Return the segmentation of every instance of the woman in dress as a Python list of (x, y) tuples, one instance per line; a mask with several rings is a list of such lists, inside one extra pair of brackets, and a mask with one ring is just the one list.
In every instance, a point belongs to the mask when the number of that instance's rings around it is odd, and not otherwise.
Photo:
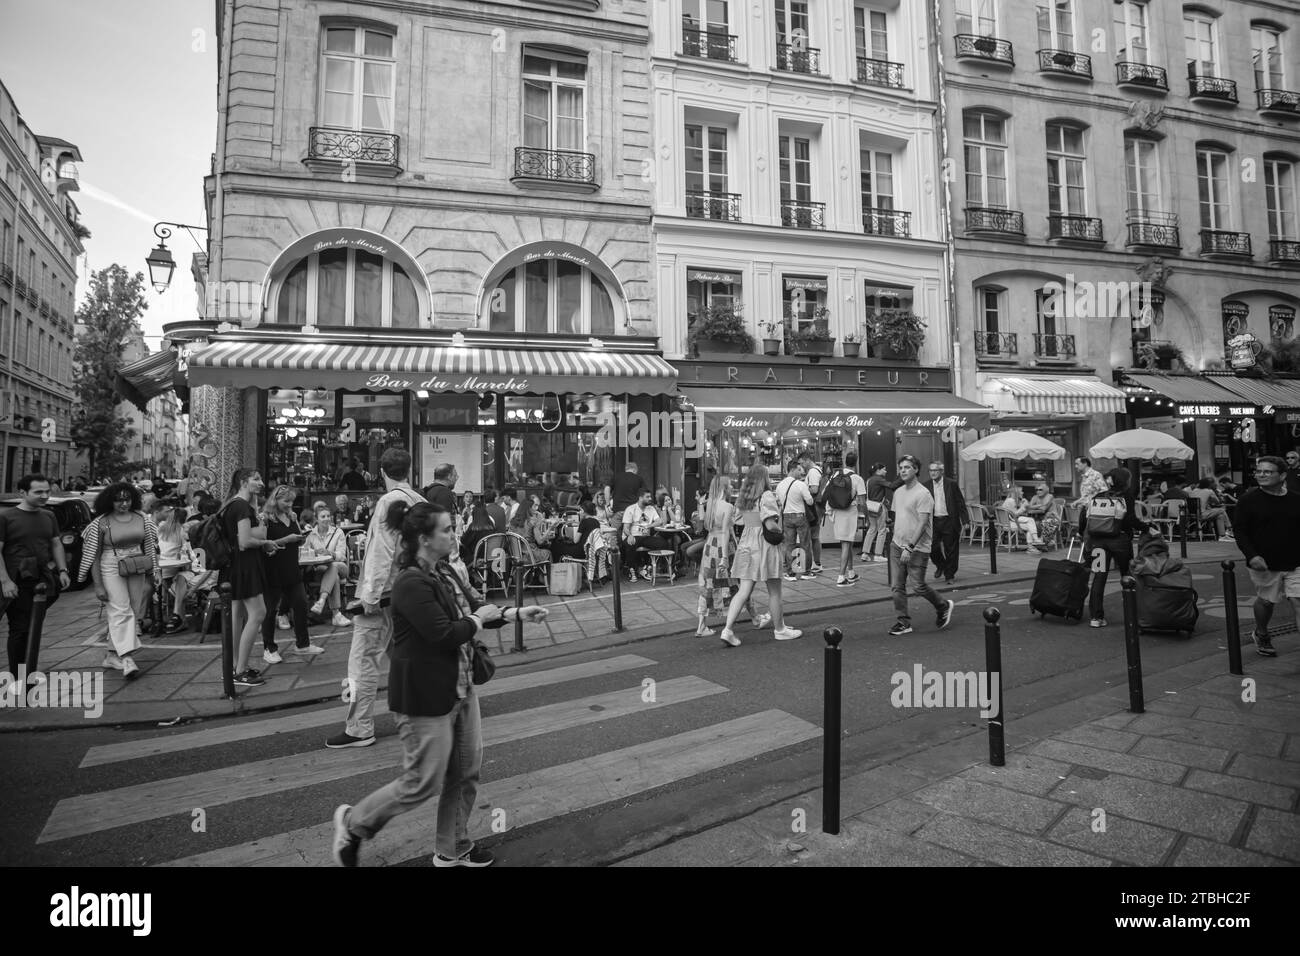
[(781, 513), (775, 494), (768, 488), (768, 469), (762, 465), (752, 465), (742, 484), (735, 507), (743, 531), (732, 563), (731, 576), (740, 582), (739, 589), (731, 601), (725, 626), (719, 637), (725, 643), (733, 647), (741, 643), (732, 630), (741, 611), (747, 604), (758, 581), (765, 581), (769, 596), (769, 607), (776, 640), (792, 640), (801, 637), (802, 631), (785, 625), (783, 614), (781, 584), (783, 568), (780, 546), (768, 542), (763, 535), (764, 528), (780, 531)]
[(265, 683), (259, 672), (248, 665), (253, 644), (259, 634), (268, 612), (264, 597), (266, 582), (261, 552), (274, 553), (275, 545), (267, 540), (267, 533), (259, 518), (254, 502), (264, 487), (259, 471), (253, 468), (237, 468), (232, 475), (231, 496), (219, 512), (224, 536), (230, 547), (230, 564), (219, 572), (219, 582), (232, 584), (231, 631), (240, 634), (236, 651), (234, 683), (243, 686), (257, 686)]
[(998, 508), (1008, 513), (1015, 524), (1026, 535), (1026, 540), (1031, 550), (1036, 548), (1041, 542), (1035, 521), (1028, 513), (1028, 503), (1023, 499), (1021, 490), (1018, 485), (1012, 484), (1008, 489), (1007, 496)]
[(531, 498), (525, 498), (519, 505), (508, 526), (509, 530), (524, 539), (520, 546), (524, 563), (532, 564), (550, 563), (552, 558), (550, 551), (535, 545), (535, 533), (540, 516), (533, 514), (533, 504)]

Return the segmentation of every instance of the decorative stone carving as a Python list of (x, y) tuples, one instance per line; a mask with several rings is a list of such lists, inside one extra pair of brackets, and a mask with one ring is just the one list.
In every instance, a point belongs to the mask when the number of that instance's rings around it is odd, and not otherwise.
[(1128, 114), (1134, 121), (1137, 127), (1145, 131), (1150, 131), (1155, 129), (1163, 119), (1165, 111), (1165, 106), (1153, 106), (1150, 102), (1142, 100), (1135, 100), (1130, 103)]
[(1136, 267), (1135, 271), (1142, 281), (1151, 283), (1153, 287), (1162, 287), (1166, 285), (1170, 276), (1174, 273), (1175, 269), (1165, 264), (1162, 257), (1153, 257)]

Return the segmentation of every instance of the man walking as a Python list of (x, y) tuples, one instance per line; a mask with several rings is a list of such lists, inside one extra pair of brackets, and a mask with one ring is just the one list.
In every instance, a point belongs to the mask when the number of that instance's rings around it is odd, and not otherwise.
[(1245, 491), (1238, 500), (1234, 525), (1237, 545), (1246, 558), (1250, 576), (1256, 588), (1254, 608), (1255, 627), (1252, 636), (1258, 654), (1271, 657), (1277, 654), (1267, 633), (1274, 606), (1284, 595), (1300, 618), (1300, 495), (1287, 490), (1287, 470), (1283, 460), (1273, 456), (1262, 456), (1256, 460), (1255, 477), (1258, 486)]
[(432, 483), (423, 489), (423, 494), (429, 502), (442, 508), (449, 513), (454, 515), (459, 511), (454, 491), (458, 478), (458, 474), (453, 464), (445, 463), (440, 465), (435, 469)]
[(1084, 457), (1077, 457), (1074, 462), (1075, 469), (1081, 476), (1081, 495), (1072, 504), (1076, 506), (1085, 505), (1091, 501), (1093, 497), (1108, 490), (1105, 478), (1093, 468), (1090, 458)]
[(864, 509), (866, 497), (866, 484), (854, 470), (857, 463), (857, 454), (851, 451), (845, 454), (843, 467), (828, 477), (819, 500), (828, 509), (833, 533), (840, 544), (840, 565), (836, 587), (851, 587), (860, 577), (853, 569), (853, 550), (860, 515)]
[(958, 570), (961, 530), (963, 525), (969, 522), (963, 495), (956, 481), (945, 476), (945, 468), (942, 462), (934, 461), (929, 464), (929, 479), (922, 484), (931, 494), (934, 502), (932, 559), (935, 566), (936, 578), (942, 578), (947, 584), (951, 584)]
[(326, 746), (332, 749), (369, 746), (375, 742), (373, 711), (381, 665), (381, 660), (392, 634), (391, 608), (380, 605), (383, 594), (390, 589), (398, 571), (396, 563), (398, 530), (388, 527), (388, 510), (395, 501), (404, 500), (413, 505), (423, 500), (408, 483), (411, 455), (403, 449), (389, 447), (379, 461), (387, 492), (376, 503), (367, 531), (367, 546), (356, 597), (362, 604), (362, 613), (354, 618), (347, 679), (348, 707), (344, 731), (327, 739)]
[(60, 591), (69, 587), (70, 581), (66, 557), (57, 520), (53, 513), (45, 507), (50, 495), (50, 481), (41, 474), (26, 474), (19, 479), (17, 486), (23, 497), (17, 507), (0, 509), (0, 618), (7, 614), (9, 622), (8, 652), (8, 672), (17, 679), (18, 667), (24, 663), (37, 584), (47, 584), (47, 607), (55, 601)]
[(810, 571), (812, 556), (808, 511), (815, 503), (803, 478), (805, 471), (799, 461), (791, 463), (787, 477), (776, 487), (775, 494), (778, 502), (782, 507), (782, 521), (784, 537), (781, 547), (784, 570), (784, 581), (798, 581), (801, 575), (794, 571), (792, 565), (792, 553), (795, 545), (803, 549), (805, 565), (802, 575), (803, 579), (813, 579), (817, 576)]
[(913, 578), (915, 594), (933, 605), (937, 613), (936, 624), (939, 629), (945, 629), (951, 620), (955, 602), (941, 599), (925, 580), (932, 549), (934, 500), (929, 490), (917, 480), (919, 463), (915, 457), (906, 455), (898, 461), (898, 477), (902, 483), (894, 492), (891, 506), (894, 518), (892, 539), (889, 550), (889, 559), (892, 563), (892, 590), (897, 622), (889, 631), (890, 636), (901, 636), (912, 632), (908, 603), (907, 587), (909, 575)]
[(804, 481), (814, 502), (808, 513), (812, 553), (811, 558), (812, 564), (808, 569), (809, 573), (815, 576), (823, 571), (820, 535), (820, 526), (825, 512), (818, 502), (823, 478), (823, 470), (816, 462), (811, 451), (805, 451), (800, 455), (799, 460), (805, 472)]

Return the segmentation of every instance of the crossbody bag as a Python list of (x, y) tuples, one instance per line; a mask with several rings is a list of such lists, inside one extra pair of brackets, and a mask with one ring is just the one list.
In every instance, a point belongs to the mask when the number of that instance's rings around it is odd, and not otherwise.
[(118, 573), (121, 578), (151, 572), (153, 568), (153, 560), (148, 554), (130, 555), (122, 557), (118, 552), (112, 537), (110, 517), (105, 516), (103, 521), (109, 544), (118, 560)]

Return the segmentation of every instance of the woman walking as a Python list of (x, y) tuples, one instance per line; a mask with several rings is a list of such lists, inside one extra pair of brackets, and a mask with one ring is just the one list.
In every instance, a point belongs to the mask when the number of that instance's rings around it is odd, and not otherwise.
[(96, 596), (107, 607), (108, 636), (112, 648), (106, 655), (102, 666), (121, 670), (128, 680), (137, 676), (139, 669), (132, 654), (141, 647), (137, 627), (137, 616), (142, 614), (159, 575), (157, 531), (154, 521), (143, 512), (141, 491), (125, 481), (109, 485), (96, 496), (93, 509), (97, 518), (86, 527), (79, 574), (81, 580), (92, 579)]
[(435, 867), (484, 867), (493, 863), (493, 855), (471, 842), (467, 829), (477, 794), (483, 750), (479, 702), (472, 676), (472, 643), (489, 626), (521, 619), (527, 622), (544, 620), (548, 612), (540, 607), (502, 609), (467, 592), (445, 562), (455, 547), (452, 515), (437, 506), (421, 502), (409, 508), (398, 501), (388, 511), (388, 524), (400, 526), (399, 574), (390, 593), (393, 624), (388, 699), (403, 747), (403, 772), (399, 778), (367, 796), (355, 806), (339, 805), (334, 814), (333, 858), (341, 866), (356, 867), (361, 841), (372, 838), (394, 817), (438, 796)]
[(887, 466), (882, 463), (873, 465), (871, 477), (867, 481), (867, 502), (866, 506), (867, 528), (865, 534), (861, 558), (865, 562), (888, 561), (884, 550), (891, 493), (891, 483), (887, 477)]
[(764, 531), (780, 531), (781, 513), (775, 494), (768, 489), (768, 469), (762, 465), (752, 465), (741, 487), (735, 507), (739, 521), (744, 527), (732, 564), (731, 576), (740, 582), (738, 592), (732, 597), (724, 629), (718, 637), (729, 646), (739, 646), (742, 641), (734, 635), (733, 627), (741, 611), (747, 604), (758, 581), (765, 580), (769, 596), (769, 610), (776, 640), (793, 640), (802, 636), (802, 631), (786, 626), (783, 615), (781, 580), (783, 571), (780, 547), (765, 540)]
[(295, 641), (293, 652), (305, 656), (314, 656), (325, 652), (322, 647), (312, 644), (308, 632), (308, 604), (299, 557), (300, 545), (305, 539), (294, 513), (295, 489), (285, 485), (278, 485), (267, 498), (262, 511), (267, 541), (275, 545), (275, 550), (264, 555), (266, 584), (264, 595), (267, 612), (261, 626), (263, 645), (263, 660), (267, 665), (283, 662), (274, 637), (276, 622), (269, 609), (279, 606), (282, 597), (286, 598), (291, 612)]
[(223, 532), (231, 552), (229, 565), (220, 571), (219, 582), (232, 584), (232, 631), (239, 634), (236, 652), (234, 682), (242, 686), (256, 686), (266, 683), (258, 671), (248, 666), (254, 642), (268, 613), (264, 597), (266, 579), (261, 552), (273, 554), (276, 546), (268, 541), (266, 529), (259, 520), (254, 500), (264, 487), (260, 474), (255, 468), (238, 468), (232, 474), (231, 497), (219, 511)]

